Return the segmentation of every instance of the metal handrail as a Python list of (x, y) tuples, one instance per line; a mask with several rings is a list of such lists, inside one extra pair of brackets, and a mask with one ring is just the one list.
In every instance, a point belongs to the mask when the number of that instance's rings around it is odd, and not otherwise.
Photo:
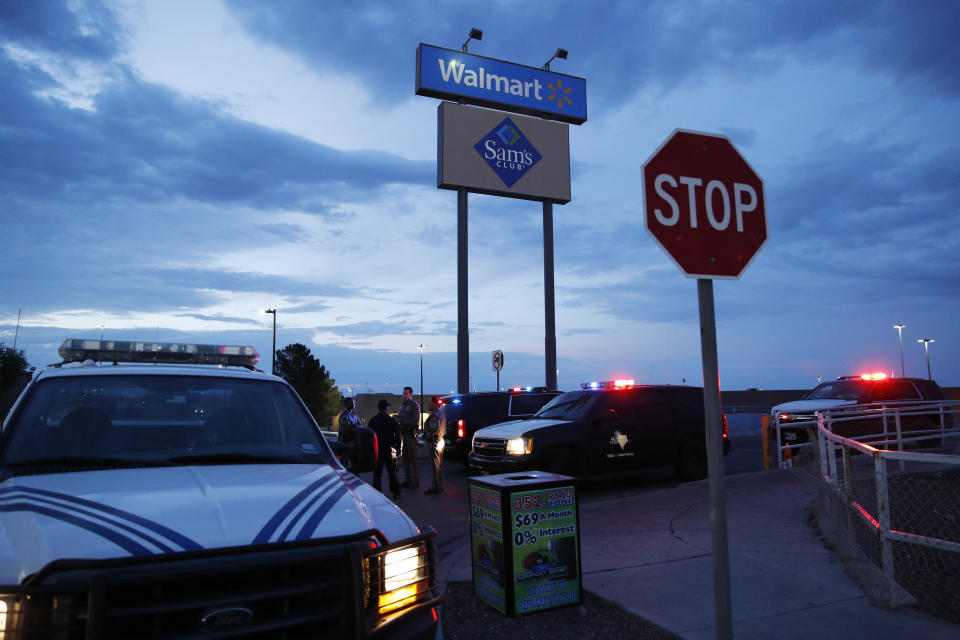
[[(959, 401), (926, 401), (908, 400), (845, 406), (817, 411), (813, 420), (788, 423), (790, 430), (805, 429), (812, 434), (824, 423), (829, 433), (833, 424), (852, 423), (869, 418), (882, 418), (884, 430), (875, 434), (855, 437), (850, 440), (868, 440), (875, 443), (897, 442), (897, 450), (902, 451), (904, 443), (928, 439), (932, 436), (943, 437), (960, 437), (960, 430), (956, 426), (960, 421), (960, 405)], [(773, 417), (776, 439), (777, 458), (781, 468), (792, 468), (792, 458), (796, 451), (813, 448), (815, 442), (785, 444), (781, 430), (783, 426), (777, 412)], [(939, 415), (939, 428), (925, 430), (908, 430), (909, 436), (904, 436), (902, 418), (924, 415)], [(893, 429), (889, 427), (892, 417)]]
[[(903, 439), (900, 431), (899, 416), (897, 416), (897, 439), (870, 444), (838, 435), (831, 430), (830, 418), (821, 412), (818, 416), (817, 442), (819, 453), (821, 479), (836, 492), (838, 496), (848, 507), (847, 514), (854, 513), (867, 525), (876, 530), (880, 543), (880, 567), (883, 573), (888, 601), (893, 603), (896, 583), (894, 566), (893, 541), (899, 541), (960, 554), (960, 543), (891, 529), (891, 509), (888, 487), (888, 460), (898, 460), (902, 472), (904, 463), (910, 461), (960, 467), (960, 456), (950, 454), (901, 451), (904, 440), (923, 439), (915, 438)], [(876, 513), (871, 513), (869, 509), (855, 499), (852, 485), (853, 467), (851, 450), (872, 458), (875, 480)], [(838, 479), (837, 452), (838, 447), (842, 450), (843, 472), (842, 486)], [(899, 450), (882, 449), (872, 445), (895, 443)], [(929, 430), (944, 435), (957, 435), (944, 430)], [(958, 412), (954, 408), (950, 413)]]

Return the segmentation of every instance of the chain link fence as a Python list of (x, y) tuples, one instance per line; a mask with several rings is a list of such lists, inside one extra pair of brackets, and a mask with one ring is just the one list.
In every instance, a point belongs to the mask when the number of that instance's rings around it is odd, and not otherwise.
[[(814, 476), (818, 484), (817, 513), (821, 529), (847, 567), (871, 596), (883, 603), (896, 606), (908, 605), (949, 622), (960, 623), (960, 431), (955, 426), (960, 403), (953, 402), (925, 408), (945, 417), (937, 429), (898, 432), (892, 437), (888, 427), (876, 434), (846, 438), (832, 431), (862, 431), (867, 420), (875, 425), (895, 418), (873, 411), (842, 416), (819, 414), (816, 426), (810, 425), (807, 442), (785, 455), (786, 464), (796, 472)], [(791, 450), (791, 445), (780, 442), (779, 455)]]

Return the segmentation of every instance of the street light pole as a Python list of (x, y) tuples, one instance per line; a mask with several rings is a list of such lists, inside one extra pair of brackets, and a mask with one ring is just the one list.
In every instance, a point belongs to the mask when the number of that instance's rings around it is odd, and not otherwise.
[(423, 349), (430, 345), (420, 344), (418, 347), (420, 354), (420, 429), (423, 430), (423, 409), (424, 405), (423, 382)]
[(929, 343), (936, 341), (933, 339), (927, 338), (918, 339), (918, 342), (923, 343), (925, 348), (926, 361), (928, 372), (928, 380), (932, 380), (930, 365), (929, 347)]
[(273, 317), (273, 338), (271, 356), (271, 373), (276, 375), (275, 359), (276, 349), (276, 308), (272, 309), (268, 309), (264, 310), (264, 313), (271, 314)]
[(902, 330), (907, 325), (900, 323), (892, 327), (898, 330), (899, 338), (900, 349), (901, 369), (901, 377), (905, 379), (904, 357), (903, 353)]

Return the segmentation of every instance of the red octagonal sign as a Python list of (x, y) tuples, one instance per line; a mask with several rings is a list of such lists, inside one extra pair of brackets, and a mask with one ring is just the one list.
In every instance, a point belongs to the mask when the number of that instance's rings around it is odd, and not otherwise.
[(687, 277), (737, 279), (767, 239), (767, 228), (762, 180), (726, 137), (677, 129), (643, 165), (645, 227)]

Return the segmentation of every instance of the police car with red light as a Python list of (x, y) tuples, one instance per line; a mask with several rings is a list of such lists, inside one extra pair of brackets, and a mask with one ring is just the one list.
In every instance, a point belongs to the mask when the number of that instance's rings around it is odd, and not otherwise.
[(259, 357), (253, 347), (66, 339), (59, 351), (64, 361), (38, 373), (17, 400), (0, 431), (0, 638), (305, 638), (433, 638), (437, 631), (433, 531), (421, 531), (396, 505), (341, 467), (302, 400), (285, 380), (254, 369)]
[[(645, 468), (671, 465), (682, 480), (693, 480), (706, 477), (707, 469), (703, 389), (698, 387), (663, 385), (636, 385), (632, 378), (605, 382), (583, 383), (580, 390), (563, 393), (546, 404), (531, 419), (506, 422), (481, 429), (474, 434), (469, 462), (471, 468), (482, 473), (504, 473), (535, 469), (576, 476), (630, 471)], [(726, 418), (722, 416), (722, 445), (725, 456), (730, 450)]]
[[(833, 432), (845, 437), (862, 438), (885, 434), (882, 413), (885, 409), (891, 414), (888, 423), (899, 422), (900, 431), (917, 432), (941, 431), (952, 426), (952, 418), (933, 405), (946, 399), (938, 383), (931, 380), (915, 378), (895, 378), (881, 372), (841, 377), (821, 383), (800, 400), (778, 404), (771, 409), (772, 423), (778, 431), (781, 446), (801, 445), (810, 441), (810, 436), (817, 427), (819, 411), (842, 419), (831, 425)], [(919, 442), (925, 446), (938, 446), (940, 438), (929, 438)], [(893, 430), (888, 424), (886, 432)]]
[(444, 456), (466, 463), (470, 450), (473, 435), (478, 429), (510, 420), (530, 418), (543, 406), (562, 392), (541, 387), (528, 387), (514, 387), (501, 391), (488, 391), (447, 395), (440, 399), (440, 418), (444, 426), (445, 439), (444, 446)]

